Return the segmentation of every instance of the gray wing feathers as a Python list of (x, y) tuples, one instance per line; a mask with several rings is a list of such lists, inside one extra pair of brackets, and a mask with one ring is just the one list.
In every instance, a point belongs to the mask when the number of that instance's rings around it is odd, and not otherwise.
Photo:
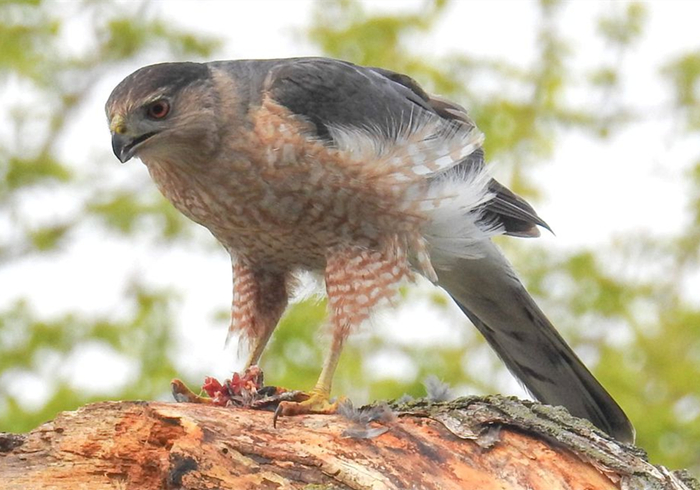
[[(261, 67), (267, 74), (263, 90), (270, 94), (276, 101), (314, 124), (317, 133), (312, 136), (325, 140), (332, 140), (330, 127), (360, 128), (374, 132), (378, 130), (388, 138), (394, 137), (411, 120), (437, 115), (443, 120), (457, 128), (475, 128), (474, 124), (463, 107), (441, 97), (428, 94), (411, 78), (402, 74), (379, 68), (367, 68), (340, 61), (321, 58), (305, 58), (290, 60), (279, 60), (273, 63), (265, 62)], [(550, 229), (527, 202), (493, 179), (488, 186), (493, 198), (484, 204), (484, 221), (487, 227), (499, 223), (506, 234), (524, 237), (539, 236), (538, 226)], [(471, 175), (484, 166), (483, 150), (479, 148), (453, 170), (464, 175)]]
[(417, 94), (408, 88), (385, 77), (371, 69), (336, 60), (311, 58), (294, 60), (274, 66), (270, 71), (264, 89), (278, 102), (293, 112), (312, 122), (316, 127), (316, 136), (322, 139), (330, 139), (329, 126), (353, 127), (382, 132), (388, 137), (395, 135), (399, 125), (407, 123), (416, 112), (432, 112), (429, 105)]
[(480, 331), (510, 370), (538, 400), (548, 404), (565, 406), (574, 416), (586, 418), (598, 427), (621, 441), (630, 442), (634, 441), (634, 430), (625, 414), (619, 406), (587, 369), (554, 328), (529, 295), (515, 275), (507, 261), (492, 243), (486, 241), (483, 249), (485, 256), (480, 259), (455, 259), (449, 269), (437, 269), (438, 283), (453, 297), (460, 307)]
[(493, 178), (489, 185), (489, 191), (495, 196), (486, 206), (487, 213), (495, 214), (503, 226), (505, 233), (512, 236), (525, 237), (536, 237), (540, 235), (538, 225), (550, 231), (552, 231), (548, 224), (538, 216), (534, 209), (523, 199), (495, 180)]

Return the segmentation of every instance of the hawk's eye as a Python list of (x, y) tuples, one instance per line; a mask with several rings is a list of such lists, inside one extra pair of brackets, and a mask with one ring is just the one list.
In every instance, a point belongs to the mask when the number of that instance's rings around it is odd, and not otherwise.
[(161, 119), (165, 118), (168, 114), (170, 110), (170, 106), (167, 100), (163, 99), (151, 103), (147, 107), (147, 115), (152, 119)]

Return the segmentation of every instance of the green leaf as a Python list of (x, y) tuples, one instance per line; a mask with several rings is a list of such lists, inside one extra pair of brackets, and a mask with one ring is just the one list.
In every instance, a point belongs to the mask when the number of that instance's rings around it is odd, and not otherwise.
[(61, 224), (41, 228), (29, 231), (29, 234), (33, 247), (39, 251), (43, 252), (55, 249), (65, 237), (67, 232), (71, 229), (71, 225), (67, 224)]
[(7, 163), (7, 168), (5, 176), (5, 180), (6, 184), (11, 191), (22, 187), (41, 184), (53, 181), (64, 182), (69, 182), (72, 178), (72, 172), (64, 165), (49, 155), (42, 155), (35, 158), (10, 157)]

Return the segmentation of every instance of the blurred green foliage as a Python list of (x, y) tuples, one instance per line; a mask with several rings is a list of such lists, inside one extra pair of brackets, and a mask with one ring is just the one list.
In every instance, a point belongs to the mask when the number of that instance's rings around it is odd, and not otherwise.
[[(84, 222), (99, 223), (98, 233), (136, 237), (145, 233), (172, 244), (190, 243), (189, 224), (150, 187), (149, 192), (116, 186), (96, 188), (96, 182), (110, 181), (96, 168), (78, 170), (59, 156), (58, 145), (97, 83), (121, 63), (156, 49), (172, 59), (212, 57), (217, 51), (217, 40), (171, 28), (147, 12), (149, 3), (113, 3), (85, 0), (72, 6), (87, 19), (89, 49), (76, 55), (61, 47), (61, 34), (69, 16), (56, 2), (5, 1), (0, 6), (0, 89), (19, 86), (34, 95), (9, 104), (8, 129), (0, 139), (0, 215), (16, 228), (9, 237), (0, 237), (0, 269), (11, 262), (58, 252)], [(698, 269), (700, 230), (700, 153), (689, 171), (687, 226), (680, 235), (661, 240), (642, 236), (620, 237), (603, 250), (582, 249), (568, 253), (546, 251), (534, 241), (499, 240), (555, 324), (576, 348), (596, 353), (595, 373), (630, 415), (638, 430), (638, 441), (657, 463), (700, 471), (700, 308), (688, 300), (684, 289)], [(559, 27), (565, 3), (553, 0), (532, 3), (540, 15), (536, 61), (526, 68), (506, 60), (483, 59), (462, 53), (426, 56), (408, 48), (432, 30), (451, 5), (447, 0), (427, 1), (419, 11), (388, 15), (369, 14), (358, 0), (318, 1), (307, 34), (324, 54), (364, 64), (385, 67), (410, 74), (430, 91), (440, 93), (465, 105), (487, 136), (486, 152), (510, 171), (508, 186), (536, 201), (542, 191), (531, 170), (550, 155), (563, 130), (577, 129), (595, 137), (606, 137), (641, 119), (634, 109), (619, 102), (623, 87), (619, 69), (627, 51), (643, 38), (648, 13), (641, 3), (631, 2), (601, 18), (596, 33), (616, 58), (590, 69), (578, 80), (572, 79), (572, 48)], [(49, 378), (51, 396), (39, 410), (26, 410), (20, 393), (11, 392), (0, 381), (0, 430), (25, 431), (57, 413), (99, 398), (129, 399), (162, 397), (175, 373), (185, 377), (173, 356), (176, 291), (156, 290), (137, 283), (124, 294), (124, 311), (119, 320), (89, 317), (71, 313), (48, 320), (22, 300), (0, 311), (0, 380), (39, 373), (47, 357), (67, 363), (84, 344), (97, 342), (138, 366), (138, 374), (124, 386), (98, 395), (75, 388), (68, 379)], [(367, 399), (423, 395), (422, 379), (433, 373), (462, 391), (493, 392), (504, 369), (472, 329), (460, 324), (458, 340), (447, 345), (419, 345), (387, 339), (381, 328), (367, 329), (348, 343), (336, 378), (335, 391)], [(324, 321), (324, 301), (306, 300), (289, 309), (262, 361), (269, 383), (298, 388), (311, 388), (320, 369), (324, 344), (316, 339)], [(671, 59), (660, 71), (673, 95), (674, 105), (664, 109), (684, 123), (683, 136), (697, 137), (700, 130), (700, 50)], [(71, 189), (81, 198), (79, 210), (58, 222), (36, 225), (21, 204), (30, 192), (59, 186)], [(399, 378), (380, 376), (370, 366), (387, 354), (411, 367)], [(583, 107), (567, 102), (566, 90), (581, 82), (601, 103)], [(425, 298), (425, 292), (406, 290), (411, 302)], [(445, 305), (444, 296), (435, 296), (434, 304)]]
[[(94, 184), (108, 180), (104, 168), (78, 169), (60, 157), (58, 147), (77, 112), (83, 108), (96, 84), (121, 63), (148, 50), (161, 49), (166, 57), (209, 56), (217, 46), (217, 42), (204, 36), (173, 30), (143, 14), (148, 2), (134, 2), (126, 6), (87, 0), (63, 4), (47, 1), (5, 1), (0, 4), (0, 89), (16, 96), (11, 100), (3, 98), (3, 110), (10, 116), (3, 121), (5, 131), (0, 143), (0, 216), (12, 225), (12, 232), (0, 237), (0, 266), (59, 252), (64, 244), (74, 238), (80, 226), (93, 220), (103, 225), (93, 232), (105, 235), (108, 228), (124, 234), (136, 234), (137, 223), (155, 215), (164, 239), (181, 236), (185, 220), (155, 193), (145, 196), (133, 189), (113, 189), (106, 195)], [(170, 355), (174, 347), (172, 305), (178, 298), (172, 291), (157, 290), (135, 283), (126, 291), (121, 303), (124, 316), (118, 320), (69, 313), (48, 320), (25, 300), (19, 300), (0, 313), (0, 380), (40, 378), (47, 386), (49, 398), (39, 409), (29, 410), (20, 403), (25, 393), (10, 389), (9, 382), (0, 382), (0, 430), (25, 431), (55, 416), (58, 411), (73, 409), (87, 402), (105, 398), (154, 398), (167, 392), (170, 380), (178, 371)], [(102, 386), (99, 395), (78, 389), (58, 372), (45, 373), (49, 361), (58, 359), (57, 368), (69, 362), (88, 344), (113, 352), (137, 366), (140, 374), (118, 389)], [(39, 192), (54, 190), (61, 185), (75, 195), (78, 210), (53, 222), (37, 224), (24, 204)], [(79, 26), (87, 44), (85, 52), (75, 53), (63, 46), (68, 21), (82, 18), (84, 24)], [(0, 286), (7, 291), (11, 288), (0, 272)]]

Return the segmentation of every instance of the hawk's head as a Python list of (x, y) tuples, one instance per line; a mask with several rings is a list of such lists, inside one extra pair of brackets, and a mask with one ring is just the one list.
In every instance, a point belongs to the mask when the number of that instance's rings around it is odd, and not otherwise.
[(106, 104), (106, 111), (112, 136), (113, 152), (122, 163), (134, 157), (173, 155), (196, 148), (204, 152), (214, 150), (210, 147), (218, 143), (217, 132), (218, 97), (213, 85), (209, 69), (206, 64), (184, 62), (180, 63), (162, 63), (141, 68), (124, 79), (112, 92)]

